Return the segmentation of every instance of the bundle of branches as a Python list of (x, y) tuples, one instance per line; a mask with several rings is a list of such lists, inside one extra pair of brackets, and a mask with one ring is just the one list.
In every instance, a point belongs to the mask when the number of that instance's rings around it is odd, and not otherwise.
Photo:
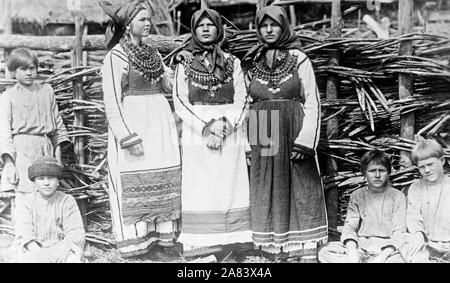
[[(340, 171), (337, 176), (324, 176), (327, 189), (338, 185), (345, 210), (345, 199), (351, 191), (363, 185), (362, 181), (356, 182), (353, 178), (360, 177), (358, 166), (359, 160), (364, 151), (373, 148), (379, 148), (387, 152), (396, 163), (401, 149), (410, 150), (415, 142), (398, 139), (397, 135), (399, 131), (400, 115), (413, 111), (416, 113), (417, 135), (444, 137), (449, 131), (450, 107), (448, 99), (448, 90), (450, 86), (450, 71), (448, 65), (450, 54), (450, 41), (441, 37), (422, 34), (411, 34), (399, 38), (383, 40), (371, 39), (322, 39), (306, 35), (305, 29), (297, 28), (304, 45), (304, 51), (311, 59), (315, 69), (322, 100), (323, 135), (319, 150), (321, 155), (332, 155), (338, 160)], [(104, 110), (99, 69), (105, 51), (89, 52), (90, 67), (71, 68), (69, 54), (42, 54), (40, 58), (41, 64), (40, 76), (53, 86), (61, 114), (72, 139), (78, 136), (84, 136), (87, 161), (85, 165), (75, 164), (71, 147), (65, 150), (64, 163), (68, 164), (65, 178), (62, 184), (66, 191), (77, 196), (89, 196), (91, 203), (104, 205), (107, 201), (106, 163), (107, 127)], [(241, 59), (249, 48), (253, 47), (257, 41), (255, 31), (229, 30), (229, 50)], [(402, 100), (398, 99), (398, 74), (415, 74), (415, 96)], [(339, 99), (331, 101), (325, 99), (326, 79), (329, 74), (338, 74), (341, 82)], [(326, 141), (325, 122), (335, 116), (339, 121), (339, 135), (336, 140)], [(415, 56), (398, 56), (398, 44), (405, 40), (414, 40)], [(82, 77), (85, 96), (83, 100), (73, 99), (73, 81)], [(331, 67), (328, 63), (330, 50), (341, 50), (341, 65)], [(74, 110), (84, 109), (85, 123), (83, 127), (73, 127)], [(393, 183), (403, 186), (409, 184), (414, 176), (413, 171), (398, 176)], [(168, 60), (181, 49), (176, 49), (164, 58)], [(180, 47), (185, 46), (186, 40)], [(55, 70), (60, 71), (54, 75)]]

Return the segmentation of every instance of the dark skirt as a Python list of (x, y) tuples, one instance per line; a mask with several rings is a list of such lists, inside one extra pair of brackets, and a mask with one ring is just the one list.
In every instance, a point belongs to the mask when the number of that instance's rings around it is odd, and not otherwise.
[(328, 235), (324, 193), (315, 156), (311, 156), (305, 160), (291, 161), (290, 159), (294, 142), (302, 128), (304, 115), (301, 102), (290, 100), (268, 100), (254, 103), (249, 122), (249, 138), (252, 150), (251, 157), (250, 182), (251, 222), (254, 242), (256, 246), (283, 248), (290, 246), (297, 246), (301, 249), (308, 249), (326, 241)]

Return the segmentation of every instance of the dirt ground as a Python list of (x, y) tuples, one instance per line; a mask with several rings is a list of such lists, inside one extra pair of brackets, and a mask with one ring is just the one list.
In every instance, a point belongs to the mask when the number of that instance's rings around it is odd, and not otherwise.
[[(263, 255), (261, 251), (254, 250), (252, 244), (237, 244), (224, 247), (216, 250), (212, 253), (203, 255), (199, 255), (187, 258), (183, 258), (182, 248), (181, 243), (172, 248), (156, 246), (151, 249), (149, 253), (141, 256), (126, 258), (120, 257), (117, 248), (113, 245), (100, 244), (87, 240), (85, 250), (85, 257), (89, 263), (159, 263), (163, 262), (172, 263), (185, 263), (189, 262), (206, 263), (214, 262), (223, 263), (272, 263), (276, 262), (297, 263), (302, 261), (296, 258), (287, 258), (287, 255), (275, 256), (268, 257)], [(102, 238), (113, 241), (111, 231), (99, 231), (93, 224), (89, 224), (88, 234), (93, 234)], [(11, 244), (13, 240), (13, 235), (2, 232), (0, 232), (0, 251), (8, 248)]]

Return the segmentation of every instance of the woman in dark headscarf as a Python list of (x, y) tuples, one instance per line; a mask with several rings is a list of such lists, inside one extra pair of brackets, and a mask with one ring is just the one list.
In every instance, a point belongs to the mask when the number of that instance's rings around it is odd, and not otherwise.
[(122, 5), (114, 5), (102, 0), (99, 4), (112, 20), (107, 30), (106, 39), (109, 51), (106, 55), (102, 69), (104, 101), (109, 130), (108, 150), (109, 190), (113, 228), (118, 247), (122, 257), (146, 254), (153, 245), (171, 246), (175, 237), (174, 233), (179, 231), (179, 219), (181, 215), (181, 174), (180, 155), (175, 124), (171, 109), (163, 93), (170, 93), (172, 87), (173, 71), (165, 66), (157, 50), (142, 42), (142, 38), (148, 36), (150, 29), (149, 14), (140, 1), (131, 1)]
[(310, 60), (301, 50), (301, 44), (298, 37), (289, 25), (284, 9), (276, 6), (267, 6), (258, 11), (256, 18), (256, 28), (259, 44), (249, 51), (244, 60), (252, 60), (252, 66), (246, 76), (249, 94), (252, 99), (249, 129), (249, 141), (251, 145), (250, 193), (253, 240), (256, 246), (271, 254), (289, 253), (301, 257), (305, 260), (315, 260), (317, 246), (327, 240), (327, 222), (323, 190), (319, 173), (316, 153), (320, 132), (320, 100), (315, 78)]
[(245, 154), (245, 133), (241, 127), (247, 106), (245, 85), (239, 59), (224, 51), (221, 46), (225, 36), (220, 16), (215, 10), (203, 9), (194, 14), (191, 20), (192, 39), (187, 49), (194, 57), (192, 62), (178, 65), (176, 72), (173, 93), (175, 112), (183, 119), (182, 144), (183, 148), (182, 199), (182, 230), (179, 240), (183, 245), (186, 256), (195, 255), (191, 251), (196, 250), (195, 254), (203, 253), (200, 247), (205, 248), (220, 245), (251, 242), (249, 211), (249, 185)]

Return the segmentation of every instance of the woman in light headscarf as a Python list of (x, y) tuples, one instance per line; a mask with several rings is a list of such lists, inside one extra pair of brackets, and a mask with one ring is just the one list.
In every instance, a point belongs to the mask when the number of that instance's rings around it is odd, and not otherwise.
[(204, 254), (219, 246), (230, 244), (251, 242), (249, 203), (249, 185), (245, 154), (245, 133), (241, 126), (244, 119), (247, 105), (245, 85), (239, 59), (221, 49), (225, 35), (220, 16), (215, 10), (203, 9), (194, 14), (191, 20), (191, 29), (192, 37), (187, 49), (194, 57), (193, 62), (177, 65), (173, 95), (176, 114), (183, 120), (182, 143), (183, 152), (182, 195), (182, 230), (179, 240), (183, 245), (185, 256)]
[(106, 39), (108, 50), (102, 70), (105, 109), (109, 128), (108, 151), (109, 193), (114, 233), (120, 253), (123, 257), (146, 254), (153, 245), (172, 246), (179, 228), (179, 221), (181, 214), (181, 172), (180, 155), (175, 124), (171, 109), (164, 93), (170, 93), (172, 88), (173, 71), (164, 65), (161, 56), (157, 50), (143, 42), (142, 38), (148, 36), (150, 30), (149, 13), (140, 1), (132, 1), (119, 5), (115, 5), (101, 0), (100, 5), (111, 20), (106, 33)]
[(252, 66), (246, 76), (249, 94), (252, 100), (249, 124), (249, 141), (251, 145), (250, 192), (253, 240), (257, 248), (261, 247), (268, 257), (279, 256), (283, 252), (301, 258), (305, 261), (315, 261), (317, 246), (327, 241), (327, 222), (323, 188), (321, 182), (316, 153), (320, 132), (320, 100), (315, 78), (310, 59), (302, 52), (301, 44), (298, 37), (289, 25), (286, 13), (283, 8), (276, 6), (268, 6), (259, 10), (256, 16), (256, 28), (259, 44), (249, 51), (243, 61), (251, 61)]

